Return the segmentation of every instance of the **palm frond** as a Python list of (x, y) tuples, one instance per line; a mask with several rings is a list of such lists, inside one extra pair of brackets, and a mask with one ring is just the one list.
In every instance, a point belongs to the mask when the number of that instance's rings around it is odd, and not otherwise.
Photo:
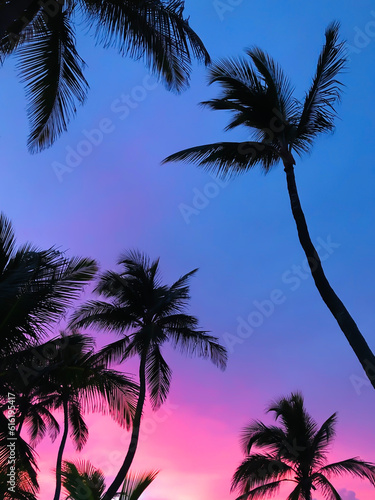
[(126, 335), (118, 340), (111, 343), (103, 347), (99, 352), (99, 354), (106, 363), (110, 363), (123, 360), (136, 354), (132, 344)]
[(150, 398), (153, 409), (158, 409), (166, 399), (169, 392), (172, 372), (162, 355), (158, 346), (157, 345), (151, 347), (146, 359), (146, 378), (150, 393)]
[(318, 472), (323, 473), (328, 476), (332, 475), (336, 475), (349, 474), (353, 476), (358, 477), (362, 479), (368, 479), (373, 486), (375, 486), (375, 464), (371, 462), (362, 461), (357, 457), (353, 458), (331, 464), (321, 467)]
[(176, 349), (180, 350), (180, 352), (189, 356), (195, 356), (210, 360), (222, 370), (225, 370), (227, 362), (227, 352), (225, 348), (221, 346), (217, 338), (208, 334), (207, 332), (183, 327), (171, 329), (168, 333), (173, 347)]
[(334, 130), (334, 121), (336, 114), (334, 106), (340, 98), (342, 85), (336, 78), (339, 73), (344, 69), (346, 62), (344, 43), (339, 41), (339, 23), (336, 22), (329, 25), (326, 31), (325, 36), (326, 40), (318, 60), (316, 71), (312, 84), (306, 95), (302, 110), (301, 111), (295, 139), (292, 143), (293, 149), (299, 154), (309, 150), (312, 144), (313, 140), (318, 134)]
[(99, 469), (95, 468), (89, 461), (80, 461), (74, 462), (64, 461), (62, 467), (62, 484), (68, 494), (67, 500), (101, 500), (105, 490), (105, 480), (103, 472)]
[(281, 485), (284, 481), (291, 481), (289, 480), (283, 480), (271, 482), (257, 487), (249, 491), (243, 492), (240, 496), (235, 499), (238, 500), (261, 500), (261, 499), (274, 496), (279, 490)]
[(296, 102), (293, 96), (293, 89), (288, 78), (284, 74), (280, 66), (268, 55), (259, 48), (247, 49), (247, 53), (251, 58), (254, 64), (262, 77), (267, 90), (267, 96), (269, 100), (270, 106), (275, 114), (275, 110), (279, 112), (278, 114), (282, 116), (284, 122), (290, 121), (296, 111)]
[(86, 443), (88, 438), (89, 432), (88, 428), (83, 418), (82, 414), (81, 403), (76, 399), (74, 400), (70, 400), (68, 406), (68, 414), (70, 429), (70, 435), (75, 444), (78, 451), (81, 451)]
[(117, 498), (117, 500), (138, 500), (147, 487), (153, 482), (159, 472), (158, 470), (142, 473), (128, 473), (124, 481), (122, 489)]
[(115, 305), (107, 302), (95, 300), (89, 300), (84, 305), (79, 307), (71, 316), (69, 324), (71, 328), (84, 327), (93, 325), (108, 331), (123, 332), (134, 326), (134, 315), (131, 314), (127, 308)]
[(323, 474), (319, 473), (315, 473), (311, 478), (314, 483), (320, 488), (324, 496), (327, 500), (342, 500), (342, 498), (336, 490), (332, 484)]
[(22, 81), (26, 83), (26, 93), (29, 100), (28, 114), (31, 126), (31, 131), (28, 141), (28, 145), (31, 152), (37, 152), (51, 145), (62, 132), (67, 130), (67, 125), (76, 112), (78, 104), (82, 104), (86, 97), (88, 86), (82, 72), (84, 65), (76, 50), (73, 29), (69, 22), (70, 11), (61, 10), (53, 16), (40, 16), (40, 27), (34, 33), (32, 38), (25, 44), (21, 46), (18, 52), (19, 58), (18, 66)]
[(301, 489), (301, 484), (298, 483), (296, 486), (288, 496), (286, 500), (300, 500), (301, 498), (301, 493), (302, 487)]
[(15, 248), (15, 238), (13, 229), (11, 221), (6, 217), (4, 213), (0, 213), (0, 274), (2, 274), (6, 268), (9, 262), (13, 255)]
[[(280, 419), (283, 425), (289, 443), (294, 443), (300, 447), (307, 449), (311, 447), (312, 441), (317, 431), (317, 424), (307, 412), (304, 406), (304, 402), (302, 394), (297, 392), (298, 393), (293, 393), (288, 397), (279, 399), (270, 405), (267, 412), (274, 412), (276, 420)], [(303, 453), (302, 449), (299, 453)]]
[(249, 455), (254, 445), (260, 448), (263, 448), (270, 453), (274, 453), (282, 455), (282, 451), (285, 447), (285, 443), (287, 443), (287, 436), (282, 428), (274, 426), (267, 426), (260, 421), (254, 421), (243, 429), (241, 436), (241, 445), (244, 453)]
[(324, 422), (320, 428), (316, 433), (312, 441), (312, 452), (314, 455), (314, 463), (317, 464), (321, 463), (322, 460), (325, 459), (327, 447), (335, 436), (335, 426), (337, 422), (337, 414), (335, 413)]
[(265, 143), (253, 142), (223, 142), (194, 147), (180, 151), (169, 156), (162, 161), (162, 164), (173, 161), (181, 161), (194, 163), (208, 171), (211, 171), (225, 178), (234, 176), (245, 172), (257, 165), (261, 165), (266, 173), (280, 160), (280, 153), (274, 146)]
[(99, 0), (85, 0), (80, 2), (82, 10), (88, 15), (90, 24), (96, 26), (96, 39), (106, 47), (112, 46), (117, 48), (122, 55), (127, 55), (135, 59), (143, 59), (154, 74), (162, 78), (167, 88), (177, 91), (181, 91), (188, 86), (192, 60), (192, 56), (206, 64), (210, 62), (208, 53), (199, 37), (191, 28), (187, 19), (183, 18), (184, 2), (174, 0), (170, 1), (150, 0), (135, 3), (118, 0), (107, 0), (103, 2)]
[[(85, 284), (95, 276), (97, 269), (95, 261), (88, 259), (74, 258), (68, 259), (61, 253), (52, 248), (46, 251), (39, 251), (29, 246), (25, 246), (20, 248), (8, 264), (6, 270), (0, 278), (0, 293), (3, 299), (0, 305), (0, 331), (5, 340), (14, 336), (14, 347), (23, 348), (27, 347), (27, 340), (37, 339), (50, 330), (52, 323), (60, 319), (66, 310), (80, 294)], [(16, 337), (20, 339), (20, 345), (16, 341)]]
[(237, 469), (232, 479), (231, 491), (237, 489), (244, 492), (249, 490), (257, 486), (262, 485), (273, 480), (279, 480), (295, 472), (293, 468), (275, 456), (268, 454), (252, 454), (243, 461)]
[(106, 368), (102, 365), (96, 365), (95, 358), (103, 359), (100, 354), (91, 356), (87, 359), (87, 366), (82, 366), (81, 374), (78, 375), (82, 380), (81, 387), (78, 386), (82, 407), (85, 412), (92, 412), (99, 411), (104, 414), (109, 414), (120, 426), (130, 429), (133, 419), (137, 400), (139, 393), (139, 386), (128, 376), (115, 370)]

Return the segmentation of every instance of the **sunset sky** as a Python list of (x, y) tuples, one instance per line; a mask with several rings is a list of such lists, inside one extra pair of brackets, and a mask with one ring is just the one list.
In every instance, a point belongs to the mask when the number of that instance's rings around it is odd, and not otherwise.
[[(26, 147), (28, 128), (24, 90), (18, 79), (14, 61), (8, 60), (1, 70), (0, 119), (0, 144), (2, 155), (1, 209), (13, 222), (19, 244), (29, 240), (43, 249), (54, 245), (72, 255), (97, 258), (102, 270), (115, 269), (120, 252), (136, 248), (159, 260), (166, 284), (198, 266), (199, 271), (192, 281), (190, 312), (199, 318), (201, 326), (219, 338), (230, 354), (227, 370), (223, 373), (208, 361), (183, 357), (168, 348), (164, 354), (174, 372), (169, 400), (156, 414), (147, 406), (134, 470), (161, 469), (157, 478), (142, 497), (146, 500), (223, 500), (236, 498), (229, 490), (231, 478), (242, 457), (239, 441), (240, 430), (253, 419), (273, 421), (264, 411), (270, 401), (298, 390), (303, 392), (307, 409), (320, 424), (337, 410), (338, 414), (337, 436), (329, 458), (331, 462), (356, 456), (375, 463), (375, 395), (347, 341), (317, 292), (305, 266), (289, 204), (284, 172), (280, 165), (265, 176), (259, 169), (225, 183), (190, 164), (159, 165), (163, 158), (183, 148), (223, 140), (246, 140), (246, 129), (224, 132), (228, 117), (225, 112), (215, 112), (199, 107), (198, 102), (218, 96), (218, 87), (207, 85), (205, 67), (194, 65), (190, 89), (179, 95), (169, 93), (148, 71), (142, 62), (119, 57), (115, 50), (103, 50), (81, 31), (78, 37), (80, 54), (88, 65), (86, 75), (91, 87), (87, 100), (65, 134), (48, 151), (30, 156)], [(342, 37), (348, 41), (350, 60), (342, 78), (345, 88), (334, 135), (319, 137), (311, 154), (297, 161), (296, 175), (301, 201), (314, 243), (318, 245), (328, 279), (353, 316), (371, 347), (375, 351), (374, 274), (375, 170), (374, 166), (375, 94), (375, 8), (370, 0), (349, 3), (337, 0), (306, 2), (270, 0), (186, 0), (186, 12), (213, 59), (242, 55), (244, 47), (259, 46), (277, 59), (291, 79), (297, 96), (302, 99), (313, 75), (328, 23), (340, 20)], [(117, 472), (127, 448), (129, 435), (105, 416), (87, 415), (91, 437), (79, 456), (68, 443), (65, 459), (85, 458), (104, 471), (109, 481)], [(60, 438), (52, 446), (47, 439), (38, 447), (41, 489), (40, 500), (51, 500), (54, 489), (53, 469)], [(374, 500), (374, 490), (369, 484), (346, 477), (332, 481), (345, 500)], [(115, 337), (96, 332), (99, 346)], [(136, 373), (137, 363), (122, 366), (126, 372)], [(280, 492), (275, 499), (287, 498)]]

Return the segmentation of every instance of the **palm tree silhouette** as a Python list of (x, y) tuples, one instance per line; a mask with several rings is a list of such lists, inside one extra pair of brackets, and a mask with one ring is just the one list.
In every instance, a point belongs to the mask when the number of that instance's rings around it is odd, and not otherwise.
[[(101, 470), (94, 467), (90, 462), (86, 461), (71, 462), (65, 461), (63, 465), (62, 478), (63, 476), (63, 485), (68, 493), (67, 500), (101, 500), (105, 490), (105, 479)], [(128, 474), (124, 481), (123, 486), (120, 493), (115, 496), (116, 500), (138, 500), (147, 487), (151, 484), (158, 474), (158, 470), (145, 473)]]
[(293, 97), (293, 90), (282, 70), (271, 57), (258, 48), (246, 51), (251, 60), (241, 59), (226, 59), (212, 66), (209, 73), (209, 83), (218, 82), (223, 88), (223, 94), (218, 98), (201, 103), (214, 110), (226, 110), (234, 112), (234, 118), (225, 129), (229, 130), (241, 125), (249, 128), (255, 140), (244, 142), (222, 142), (189, 148), (169, 156), (163, 162), (169, 162), (178, 160), (192, 162), (224, 176), (234, 175), (246, 172), (258, 164), (266, 173), (281, 160), (285, 171), (292, 212), (297, 228), (299, 240), (307, 258), (314, 282), (323, 300), (335, 318), (375, 389), (375, 357), (350, 314), (330, 285), (324, 273), (319, 256), (311, 240), (304, 214), (301, 207), (294, 174), (294, 153), (300, 155), (309, 151), (317, 135), (334, 130), (335, 104), (340, 98), (341, 84), (336, 78), (345, 65), (344, 43), (339, 41), (339, 24), (333, 23), (327, 29), (325, 35), (326, 40), (319, 58), (315, 76), (303, 103)]
[(159, 269), (159, 260), (151, 261), (147, 256), (137, 252), (129, 252), (121, 257), (117, 264), (122, 265), (122, 273), (108, 272), (102, 275), (96, 288), (97, 292), (110, 301), (90, 301), (75, 312), (72, 318), (72, 325), (82, 327), (92, 325), (122, 334), (121, 338), (103, 349), (102, 354), (108, 360), (124, 360), (137, 354), (140, 359), (139, 370), (140, 392), (136, 408), (130, 445), (122, 466), (102, 500), (111, 500), (127, 475), (137, 448), (142, 413), (148, 387), (152, 407), (156, 410), (165, 400), (169, 391), (172, 372), (162, 355), (161, 346), (168, 341), (174, 347), (187, 354), (207, 358), (222, 369), (226, 367), (226, 350), (219, 344), (217, 339), (198, 329), (198, 320), (184, 311), (190, 297), (188, 282), (196, 270), (184, 275), (171, 286), (162, 285)]
[[(0, 498), (19, 500), (36, 500), (36, 495), (39, 489), (39, 485), (37, 479), (37, 468), (35, 453), (33, 449), (25, 440), (21, 438), (17, 432), (13, 434), (16, 439), (15, 454), (15, 458), (11, 457), (9, 445), (12, 443), (9, 441), (10, 433), (9, 425), (10, 421), (3, 410), (0, 413)], [(15, 483), (13, 493), (9, 489), (9, 481), (14, 478)], [(12, 472), (10, 467), (14, 467), (15, 474), (11, 477), (8, 475)]]
[[(108, 368), (102, 358), (93, 352), (94, 339), (76, 332), (69, 335), (64, 335), (64, 342), (57, 343), (58, 351), (54, 359), (40, 374), (36, 381), (37, 393), (36, 404), (44, 403), (43, 409), (62, 409), (64, 422), (62, 437), (57, 456), (56, 471), (56, 487), (54, 500), (59, 500), (61, 489), (62, 458), (69, 431), (78, 451), (82, 449), (88, 438), (88, 430), (83, 417), (84, 411), (99, 411), (110, 414), (123, 427), (130, 428), (138, 395), (138, 386), (127, 377), (119, 372)], [(26, 418), (31, 413), (29, 409)], [(25, 419), (25, 415), (19, 417)]]
[[(336, 413), (330, 416), (320, 428), (306, 410), (302, 395), (298, 393), (292, 393), (289, 397), (281, 399), (270, 405), (267, 411), (274, 413), (275, 419), (280, 421), (281, 426), (267, 426), (259, 421), (254, 421), (243, 430), (241, 442), (246, 457), (238, 467), (232, 479), (232, 491), (236, 490), (241, 494), (236, 500), (245, 500), (266, 498), (275, 495), (282, 484), (290, 482), (295, 485), (287, 500), (312, 500), (312, 490), (320, 490), (326, 500), (341, 500), (341, 497), (329, 480), (331, 476), (339, 476), (346, 474), (369, 480), (375, 487), (375, 464), (363, 461), (357, 457), (330, 464), (326, 461), (328, 449), (335, 435)], [(253, 452), (254, 446), (264, 451), (264, 453)]]
[[(51, 331), (52, 324), (61, 318), (65, 311), (79, 296), (85, 284), (91, 281), (96, 274), (97, 266), (94, 260), (79, 258), (66, 258), (64, 254), (53, 248), (41, 251), (28, 243), (17, 248), (12, 223), (4, 215), (0, 213), (0, 367), (8, 363), (7, 356), (33, 345), (37, 345), (39, 341)], [(4, 374), (5, 368), (0, 371)]]
[(47, 2), (36, 0), (10, 0), (0, 4), (0, 61), (9, 54), (15, 53), (19, 58), (19, 71), (21, 79), (26, 85), (26, 93), (29, 101), (28, 112), (31, 129), (28, 141), (29, 151), (36, 152), (50, 146), (62, 132), (66, 130), (71, 117), (75, 114), (77, 105), (85, 101), (88, 84), (83, 74), (84, 64), (76, 49), (74, 27), (84, 19), (88, 29), (92, 29), (98, 43), (106, 47), (114, 47), (123, 55), (136, 59), (143, 59), (152, 72), (160, 77), (168, 89), (180, 91), (188, 86), (192, 60), (196, 58), (208, 65), (210, 59), (205, 47), (184, 16), (184, 2), (177, 0), (144, 0), (140, 1), (106, 0), (62, 0)]

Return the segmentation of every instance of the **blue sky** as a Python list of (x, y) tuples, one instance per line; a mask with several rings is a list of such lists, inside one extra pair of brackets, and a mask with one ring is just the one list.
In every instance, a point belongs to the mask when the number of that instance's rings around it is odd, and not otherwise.
[[(185, 446), (187, 457), (194, 457), (187, 435), (198, 432), (208, 472), (202, 478), (198, 463), (185, 477), (197, 486), (189, 493), (196, 498), (229, 498), (229, 480), (241, 458), (238, 440), (240, 428), (254, 418), (262, 419), (268, 401), (298, 389), (304, 393), (308, 409), (320, 423), (335, 411), (339, 413), (338, 435), (332, 458), (357, 456), (374, 461), (374, 394), (346, 340), (320, 298), (311, 279), (303, 272), (294, 291), (288, 279), (298, 272), (304, 261), (290, 209), (284, 173), (281, 165), (266, 175), (256, 170), (224, 184), (190, 164), (159, 165), (164, 157), (183, 148), (217, 141), (246, 139), (246, 129), (223, 133), (228, 118), (224, 112), (214, 112), (198, 107), (198, 102), (217, 95), (219, 88), (206, 86), (206, 68), (194, 64), (190, 88), (181, 95), (170, 94), (151, 77), (142, 62), (122, 58), (113, 50), (103, 50), (80, 33), (78, 37), (80, 53), (88, 65), (86, 75), (91, 87), (86, 103), (66, 132), (51, 149), (32, 157), (26, 150), (27, 125), (24, 94), (10, 59), (2, 68), (0, 138), (3, 180), (0, 186), (1, 209), (13, 222), (20, 242), (28, 240), (43, 248), (55, 245), (73, 255), (97, 257), (102, 269), (113, 268), (120, 253), (129, 248), (138, 248), (154, 257), (160, 256), (163, 275), (169, 284), (182, 274), (199, 266), (199, 271), (192, 283), (191, 312), (231, 350), (228, 369), (223, 375), (204, 361), (181, 358), (178, 353), (167, 352), (174, 373), (171, 400), (179, 409), (168, 420), (170, 427), (184, 429), (165, 450), (155, 447), (169, 431), (160, 424), (140, 452), (140, 464), (151, 462), (149, 454), (156, 453), (154, 466), (165, 462), (165, 467), (150, 490), (152, 500), (173, 500), (175, 485), (184, 479), (180, 450)], [(295, 85), (296, 96), (302, 98), (314, 73), (326, 26), (333, 20), (340, 20), (342, 37), (347, 40), (351, 59), (342, 80), (345, 87), (335, 134), (319, 138), (311, 154), (297, 161), (296, 176), (302, 204), (314, 243), (323, 247), (324, 265), (329, 280), (357, 322), (371, 347), (375, 349), (373, 304), (375, 185), (373, 142), (375, 98), (375, 7), (368, 0), (348, 5), (335, 0), (329, 2), (229, 1), (185, 2), (192, 27), (200, 34), (213, 59), (241, 55), (244, 48), (259, 45), (280, 63)], [(237, 330), (258, 307), (253, 304), (269, 301), (271, 296), (283, 297), (248, 337), (241, 339)], [(337, 483), (348, 490), (347, 499), (370, 500), (374, 492), (367, 484), (345, 480)], [(91, 150), (75, 167), (68, 166), (68, 154)], [(100, 142), (88, 149), (82, 143), (88, 135)], [(57, 177), (54, 167), (58, 164), (73, 169)], [(97, 451), (94, 438), (82, 455)], [(50, 458), (48, 447), (39, 453)], [(102, 127), (102, 138), (92, 130)], [(187, 216), (186, 207), (194, 210)]]

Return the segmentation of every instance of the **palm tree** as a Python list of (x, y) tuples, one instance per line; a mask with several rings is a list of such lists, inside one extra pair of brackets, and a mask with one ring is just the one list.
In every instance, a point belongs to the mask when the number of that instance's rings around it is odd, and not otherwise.
[[(63, 485), (68, 494), (65, 500), (102, 500), (105, 488), (105, 479), (102, 471), (93, 467), (91, 463), (87, 461), (70, 462), (65, 461), (63, 465), (62, 478), (63, 476)], [(140, 474), (130, 474), (125, 478), (121, 492), (116, 495), (116, 500), (138, 500), (147, 487), (151, 484), (158, 474), (158, 470)]]
[(217, 82), (223, 87), (223, 94), (218, 98), (201, 103), (214, 110), (226, 110), (234, 112), (234, 117), (226, 128), (228, 130), (243, 125), (249, 128), (255, 141), (239, 142), (222, 142), (185, 149), (166, 158), (163, 162), (182, 160), (195, 163), (204, 168), (225, 176), (240, 174), (258, 165), (267, 173), (275, 165), (281, 161), (284, 167), (292, 212), (297, 228), (299, 240), (307, 258), (315, 284), (323, 300), (335, 318), (375, 389), (375, 357), (350, 314), (330, 285), (324, 273), (319, 255), (311, 240), (298, 195), (294, 171), (295, 160), (294, 153), (300, 155), (309, 151), (317, 135), (334, 130), (335, 104), (340, 98), (341, 84), (336, 78), (345, 65), (344, 45), (339, 40), (339, 24), (333, 23), (327, 29), (325, 35), (326, 40), (319, 58), (315, 75), (303, 103), (293, 97), (293, 90), (282, 70), (271, 57), (258, 48), (246, 51), (251, 60), (241, 59), (226, 59), (210, 67), (209, 80), (210, 84)]
[(159, 471), (154, 470), (150, 472), (142, 473), (127, 474), (125, 479), (120, 493), (115, 496), (115, 500), (138, 500), (147, 487), (153, 482), (157, 475)]
[(223, 370), (226, 365), (226, 352), (216, 338), (198, 329), (198, 319), (184, 312), (189, 299), (189, 279), (195, 274), (196, 270), (184, 275), (171, 286), (163, 285), (159, 271), (159, 259), (152, 262), (148, 257), (138, 252), (130, 252), (120, 257), (118, 264), (122, 266), (122, 273), (107, 272), (101, 276), (95, 291), (110, 302), (96, 300), (90, 301), (75, 312), (72, 318), (72, 325), (82, 327), (92, 325), (121, 334), (121, 338), (103, 349), (103, 356), (110, 361), (118, 360), (122, 361), (137, 354), (140, 359), (139, 371), (140, 393), (136, 408), (130, 445), (124, 461), (116, 477), (104, 496), (104, 500), (112, 499), (127, 475), (137, 448), (142, 413), (146, 395), (146, 385), (149, 391), (152, 406), (155, 410), (163, 403), (168, 395), (172, 373), (161, 352), (162, 345), (167, 342), (184, 353), (209, 359)]
[[(331, 476), (339, 476), (346, 474), (369, 480), (375, 487), (375, 464), (363, 461), (357, 457), (326, 465), (327, 451), (335, 435), (336, 413), (330, 416), (320, 427), (306, 411), (302, 395), (298, 393), (292, 393), (290, 397), (283, 398), (270, 405), (267, 411), (274, 412), (275, 420), (280, 420), (281, 426), (267, 426), (259, 421), (254, 421), (248, 426), (243, 431), (241, 440), (246, 457), (238, 467), (232, 479), (232, 491), (236, 490), (241, 494), (236, 500), (245, 500), (266, 498), (275, 495), (282, 484), (292, 482), (294, 487), (287, 500), (312, 500), (311, 491), (318, 489), (327, 500), (341, 500), (341, 497), (329, 480)], [(262, 449), (264, 453), (253, 452), (253, 446)]]
[(62, 469), (62, 484), (68, 495), (64, 500), (101, 500), (103, 494), (105, 489), (105, 479), (101, 470), (96, 468), (88, 461), (80, 461), (74, 462), (64, 461)]
[(59, 500), (61, 489), (62, 458), (69, 431), (71, 436), (78, 451), (82, 449), (88, 438), (88, 430), (83, 417), (84, 411), (99, 411), (110, 414), (119, 424), (129, 429), (133, 418), (136, 401), (138, 394), (138, 387), (126, 376), (117, 371), (108, 368), (102, 358), (93, 352), (94, 339), (76, 332), (67, 336), (62, 348), (59, 349), (58, 354), (41, 377), (46, 381), (40, 395), (50, 399), (49, 407), (63, 410), (63, 433), (57, 456), (56, 471), (56, 487), (54, 500)]
[(153, 73), (160, 77), (168, 89), (180, 91), (188, 86), (192, 60), (196, 58), (208, 65), (210, 59), (205, 47), (184, 16), (184, 2), (179, 0), (143, 0), (139, 1), (109, 0), (53, 0), (47, 3), (36, 0), (10, 0), (0, 5), (0, 61), (9, 54), (14, 53), (19, 57), (19, 70), (22, 81), (26, 83), (26, 92), (29, 102), (28, 112), (31, 128), (28, 144), (30, 152), (36, 152), (50, 146), (61, 133), (66, 130), (70, 118), (75, 114), (77, 105), (85, 101), (88, 85), (83, 73), (85, 64), (76, 50), (74, 25), (85, 19), (88, 28), (92, 29), (97, 41), (105, 47), (116, 47), (121, 54), (136, 59), (142, 58)]
[[(2, 410), (0, 413), (0, 498), (7, 500), (36, 500), (36, 495), (39, 489), (37, 478), (37, 467), (35, 453), (31, 446), (23, 439), (22, 439), (17, 431), (13, 431), (16, 442), (9, 441), (10, 432), (9, 425), (10, 421)], [(10, 454), (9, 444), (16, 443), (14, 447), (14, 455)], [(14, 481), (14, 483), (8, 481)]]
[(13, 359), (8, 356), (32, 345), (37, 345), (41, 338), (50, 333), (52, 324), (61, 318), (66, 309), (78, 298), (83, 288), (96, 274), (97, 266), (94, 260), (79, 258), (66, 258), (64, 254), (53, 248), (41, 251), (28, 243), (17, 249), (12, 224), (4, 215), (0, 213), (0, 359), (0, 377), (3, 377), (7, 370), (13, 366)]

